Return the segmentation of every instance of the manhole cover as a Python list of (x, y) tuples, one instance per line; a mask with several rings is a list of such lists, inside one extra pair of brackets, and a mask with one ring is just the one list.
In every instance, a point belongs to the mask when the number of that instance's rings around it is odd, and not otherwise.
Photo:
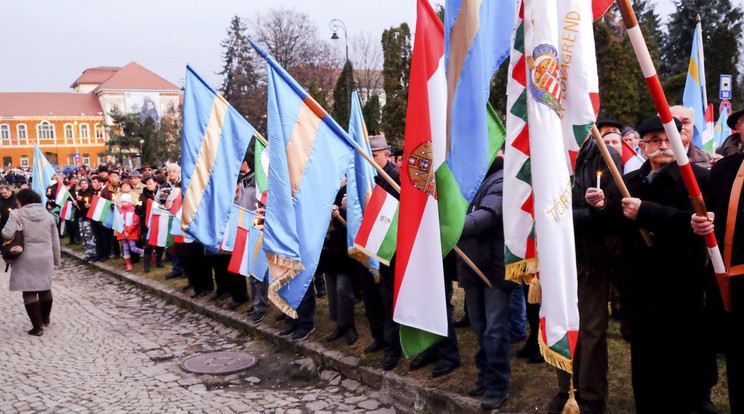
[(182, 369), (189, 372), (201, 374), (229, 374), (239, 372), (247, 369), (255, 365), (259, 360), (255, 357), (245, 352), (227, 351), (222, 351), (218, 352), (208, 353), (195, 356), (182, 361), (180, 365)]

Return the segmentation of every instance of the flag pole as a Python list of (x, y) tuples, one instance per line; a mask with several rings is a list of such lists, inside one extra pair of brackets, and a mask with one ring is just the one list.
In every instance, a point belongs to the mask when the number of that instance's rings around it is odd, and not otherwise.
[(705, 75), (704, 54), (703, 45), (702, 30), (701, 19), (699, 14), (697, 14), (696, 26), (698, 42), (698, 62), (700, 78), (699, 78), (702, 88), (703, 107), (706, 111), (708, 106), (707, 95), (707, 83), (705, 79)]
[[(356, 149), (377, 171), (399, 194), (400, 192), (400, 187), (360, 146), (357, 146)], [(483, 281), (489, 287), (493, 286), (485, 275), (475, 264), (456, 244), (453, 249), (465, 262)]]
[(264, 146), (268, 147), (268, 143), (266, 139), (256, 130), (255, 132), (254, 130), (254, 135)]
[[(632, 45), (646, 81), (657, 111), (662, 122), (690, 197), (695, 213), (700, 216), (707, 217), (707, 210), (700, 190), (684, 147), (670, 111), (669, 106), (648, 49), (632, 8), (628, 0), (617, 0), (621, 15)], [(725, 307), (728, 312), (732, 310), (730, 283), (715, 236), (713, 233), (704, 236), (705, 240)]]
[[(613, 177), (614, 180), (620, 190), (623, 197), (628, 198), (632, 197), (627, 188), (619, 171), (614, 163), (605, 143), (604, 142), (595, 123), (592, 127), (591, 132)], [(644, 229), (639, 229), (647, 246), (652, 248), (652, 241), (648, 232)]]

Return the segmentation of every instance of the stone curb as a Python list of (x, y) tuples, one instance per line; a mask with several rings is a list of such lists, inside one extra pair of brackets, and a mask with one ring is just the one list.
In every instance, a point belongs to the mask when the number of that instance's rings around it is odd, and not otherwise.
[[(192, 299), (186, 294), (150, 279), (118, 269), (104, 263), (95, 262), (87, 264), (111, 275), (123, 281), (129, 282), (150, 293), (167, 300), (181, 307), (211, 318), (225, 325), (246, 331), (253, 335), (258, 335), (280, 348), (295, 353), (299, 353), (312, 358), (317, 365), (333, 369), (348, 378), (356, 380), (385, 394), (395, 406), (411, 412), (434, 412), (483, 413), (478, 400), (454, 393), (422, 385), (418, 381), (376, 368), (360, 365), (360, 359), (335, 350), (329, 350), (319, 343), (310, 341), (295, 342), (288, 338), (278, 336), (279, 330), (265, 325), (254, 324), (250, 318), (239, 313), (219, 308), (214, 305)], [(61, 250), (64, 254), (80, 260), (84, 259), (84, 255), (63, 246)]]

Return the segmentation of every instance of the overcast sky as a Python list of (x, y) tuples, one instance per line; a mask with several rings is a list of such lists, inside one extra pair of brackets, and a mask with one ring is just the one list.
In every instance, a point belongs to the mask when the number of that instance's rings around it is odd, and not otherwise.
[[(0, 92), (70, 92), (69, 87), (86, 68), (101, 66), (123, 66), (133, 60), (180, 87), (185, 74), (185, 66), (188, 62), (216, 88), (220, 85), (221, 48), (218, 43), (226, 37), (226, 30), (233, 15), (237, 15), (249, 21), (258, 13), (264, 13), (272, 7), (292, 8), (308, 14), (317, 25), (321, 36), (330, 38), (329, 20), (339, 18), (346, 24), (350, 39), (364, 31), (379, 39), (383, 30), (406, 21), (413, 28), (415, 24), (415, 0), (125, 0), (121, 1), (101, 0), (15, 0), (4, 2), (0, 18)], [(671, 0), (658, 0), (657, 13), (666, 14), (672, 9)], [(341, 54), (343, 38), (337, 42)], [(430, 0), (435, 4), (445, 0)], [(740, 4), (743, 0), (733, 0)]]

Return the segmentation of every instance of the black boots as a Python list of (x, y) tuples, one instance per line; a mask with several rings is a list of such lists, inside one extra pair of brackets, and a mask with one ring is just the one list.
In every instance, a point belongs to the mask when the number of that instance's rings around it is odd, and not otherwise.
[(34, 328), (28, 331), (28, 334), (36, 336), (43, 336), (43, 329), (42, 322), (43, 324), (41, 307), (40, 302), (36, 301), (24, 305)]
[(40, 306), (43, 326), (49, 326), (50, 322), (50, 315), (52, 307), (53, 300), (51, 299), (47, 301), (39, 300)]
[(143, 261), (144, 274), (145, 273), (149, 273), (150, 271), (150, 267), (151, 261), (149, 257), (146, 257)]

